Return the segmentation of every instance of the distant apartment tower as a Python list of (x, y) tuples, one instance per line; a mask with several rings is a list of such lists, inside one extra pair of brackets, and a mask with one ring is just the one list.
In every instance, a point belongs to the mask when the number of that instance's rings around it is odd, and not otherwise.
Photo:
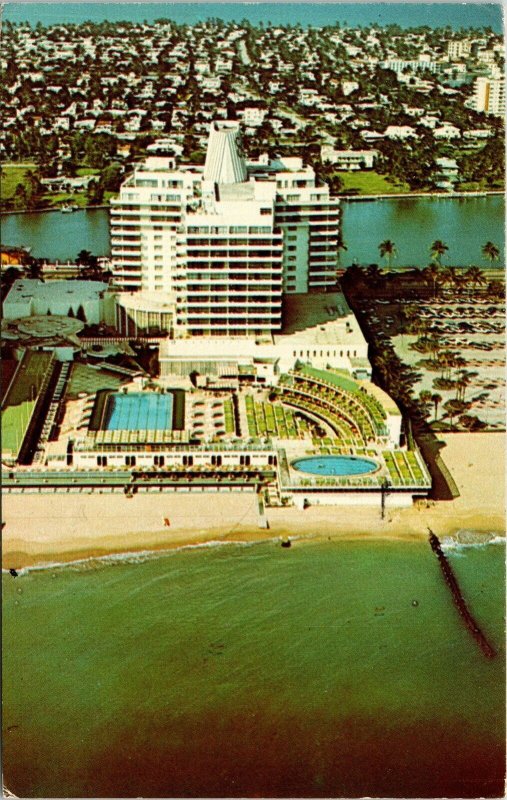
[(328, 187), (316, 187), (315, 173), (298, 158), (272, 161), (265, 159), (249, 164), (243, 155), (238, 122), (213, 122), (211, 128), (204, 168), (188, 166), (176, 167), (170, 159), (148, 158), (122, 185), (119, 197), (112, 202), (111, 217), (112, 268), (116, 285), (128, 291), (163, 292), (174, 299), (175, 315), (173, 328), (176, 336), (264, 336), (281, 329), (282, 292), (306, 292), (333, 286), (336, 282), (339, 204), (329, 194)]
[(447, 54), (450, 61), (457, 61), (466, 58), (471, 54), (471, 41), (467, 39), (450, 40), (448, 43)]
[(474, 86), (474, 92), (470, 104), (476, 111), (503, 117), (505, 114), (505, 81), (504, 77), (495, 79), (486, 77), (480, 77), (476, 79)]

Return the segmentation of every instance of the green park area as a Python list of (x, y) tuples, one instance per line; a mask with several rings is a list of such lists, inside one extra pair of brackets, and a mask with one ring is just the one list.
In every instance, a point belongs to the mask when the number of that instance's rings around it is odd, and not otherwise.
[(357, 190), (357, 194), (362, 195), (389, 194), (410, 193), (410, 188), (407, 183), (398, 181), (395, 179), (388, 180), (386, 176), (380, 174), (374, 171), (369, 170), (367, 171), (343, 172), (337, 172), (336, 175), (342, 180), (343, 188), (340, 190), (340, 194)]
[(24, 439), (38, 396), (52, 358), (51, 353), (41, 353), (34, 351), (26, 351), (7, 394), (2, 410), (2, 452), (17, 455)]
[(29, 170), (34, 170), (35, 164), (26, 162), (22, 164), (8, 163), (2, 164), (0, 175), (0, 198), (2, 202), (11, 199), (14, 195), (17, 185), (20, 183), (24, 185), (26, 184), (25, 178), (26, 174)]

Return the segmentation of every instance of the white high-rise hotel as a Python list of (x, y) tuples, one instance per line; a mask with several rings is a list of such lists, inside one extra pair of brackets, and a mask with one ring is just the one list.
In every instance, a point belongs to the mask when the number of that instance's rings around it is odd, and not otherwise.
[(281, 329), (282, 294), (321, 290), (336, 284), (339, 201), (330, 198), (327, 186), (317, 188), (314, 171), (295, 158), (247, 163), (242, 153), (238, 122), (214, 122), (211, 127), (205, 166), (176, 166), (170, 158), (150, 157), (122, 184), (119, 197), (111, 203), (111, 238), (114, 282), (126, 292), (139, 292), (135, 305), (142, 309), (142, 296), (171, 310), (171, 329), (175, 336), (267, 336)]

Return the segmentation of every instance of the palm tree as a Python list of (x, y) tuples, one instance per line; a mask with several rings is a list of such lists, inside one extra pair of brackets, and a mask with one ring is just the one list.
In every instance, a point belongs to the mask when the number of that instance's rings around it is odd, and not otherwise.
[(487, 281), (480, 268), (476, 266), (471, 266), (465, 274), (468, 283), (469, 283), (475, 288), (481, 285), (485, 285)]
[(434, 262), (433, 262), (425, 268), (422, 272), (423, 279), (433, 285), (433, 297), (436, 297), (436, 290), (438, 281), (440, 277), (440, 265)]
[(438, 355), (441, 344), (440, 337), (433, 333), (428, 339), (428, 348), (430, 353), (433, 357), (432, 361), (436, 361), (440, 360)]
[(464, 370), (467, 364), (466, 359), (459, 355), (455, 355), (453, 362), (453, 366), (456, 370), (455, 378), (458, 378), (460, 373)]
[(382, 258), (386, 257), (389, 265), (390, 270), (392, 266), (392, 260), (396, 257), (397, 253), (397, 249), (395, 245), (391, 240), (387, 239), (380, 243), (378, 247), (380, 254)]
[(337, 243), (337, 248), (338, 264), (340, 264), (340, 255), (341, 255), (340, 251), (345, 251), (349, 250), (343, 239), (341, 234), (340, 232)]
[(463, 407), (462, 402), (455, 399), (450, 399), (443, 405), (446, 411), (445, 415), (450, 421), (450, 429), (453, 430), (453, 418), (462, 411)]
[(417, 307), (412, 305), (408, 305), (403, 307), (400, 311), (400, 317), (404, 326), (407, 331), (413, 331), (417, 332), (416, 327), (417, 322), (420, 322), (419, 317), (419, 311)]
[(375, 264), (370, 264), (366, 269), (366, 275), (368, 280), (372, 286), (379, 286), (381, 280), (384, 274), (382, 270)]
[(447, 267), (442, 274), (442, 283), (455, 289), (459, 281), (460, 277), (458, 272), (455, 267)]
[(500, 252), (499, 248), (492, 242), (488, 241), (482, 248), (482, 255), (486, 258), (492, 263), (495, 261), (499, 260)]
[(466, 370), (462, 368), (459, 372), (459, 376), (457, 382), (457, 393), (456, 398), (464, 403), (465, 399), (465, 395), (467, 386), (469, 386), (473, 378), (479, 374), (476, 372), (471, 372)]
[(392, 359), (388, 353), (384, 351), (374, 358), (374, 365), (376, 370), (382, 379), (383, 383), (387, 384), (393, 373)]
[(455, 279), (454, 283), (456, 291), (459, 294), (465, 291), (468, 283), (468, 279), (464, 274), (460, 273), (456, 273)]
[(435, 240), (430, 247), (430, 251), (432, 259), (436, 260), (439, 265), (441, 265), (441, 259), (449, 249), (447, 245), (443, 241), (439, 240)]
[(421, 390), (419, 393), (419, 398), (423, 407), (424, 416), (428, 416), (429, 412), (429, 407), (432, 401), (432, 395), (430, 391), (426, 390)]
[(435, 394), (432, 394), (431, 399), (434, 405), (434, 416), (435, 420), (437, 419), (437, 415), (438, 407), (440, 403), (442, 400), (442, 396), (437, 393), (433, 393)]

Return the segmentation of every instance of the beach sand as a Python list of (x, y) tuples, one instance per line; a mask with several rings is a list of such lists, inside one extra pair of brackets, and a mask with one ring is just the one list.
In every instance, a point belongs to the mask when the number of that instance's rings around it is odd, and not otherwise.
[[(385, 519), (381, 519), (380, 507), (343, 506), (314, 506), (302, 511), (296, 508), (267, 508), (266, 513), (269, 524), (268, 531), (258, 528), (257, 500), (253, 493), (141, 493), (128, 500), (123, 494), (84, 493), (80, 494), (46, 493), (4, 494), (2, 513), (4, 522), (2, 568), (68, 561), (117, 553), (159, 550), (212, 541), (251, 541), (287, 536), (310, 539), (335, 538), (378, 538), (418, 540), (427, 536), (427, 528), (431, 527), (440, 536), (453, 534), (461, 530), (501, 533), (505, 527), (505, 433), (475, 433), (471, 434), (446, 434), (441, 454), (460, 491), (460, 496), (450, 501), (418, 501), (412, 508), (386, 509)], [(166, 517), (171, 526), (163, 525)]]

